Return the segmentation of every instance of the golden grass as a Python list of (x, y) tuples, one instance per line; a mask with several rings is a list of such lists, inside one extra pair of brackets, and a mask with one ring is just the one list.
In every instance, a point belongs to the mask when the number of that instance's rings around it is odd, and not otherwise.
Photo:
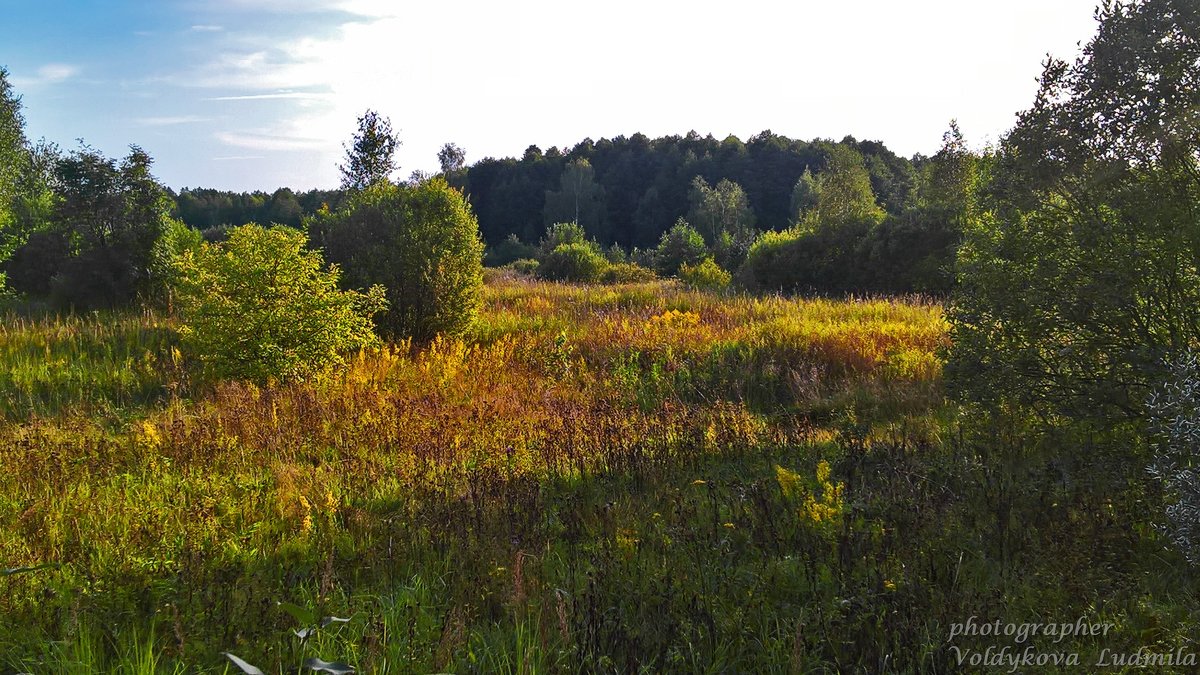
[[(477, 505), (509, 483), (612, 472), (685, 457), (791, 444), (829, 434), (811, 411), (851, 399), (855, 391), (888, 392), (918, 415), (936, 400), (946, 325), (939, 306), (928, 302), (876, 299), (846, 301), (727, 297), (694, 292), (663, 282), (592, 288), (496, 278), (489, 283), (477, 329), (467, 340), (440, 340), (419, 348), (404, 343), (358, 354), (346, 367), (315, 381), (262, 387), (232, 382), (205, 388), (192, 384), (178, 358), (168, 320), (146, 314), (34, 320), (9, 318), (0, 331), (0, 391), (10, 420), (0, 425), (0, 459), (10, 488), (0, 495), (0, 560), (6, 568), (51, 561), (64, 564), (56, 583), (79, 588), (82, 598), (98, 596), (106, 583), (146, 583), (183, 570), (188, 559), (260, 561), (332, 540), (355, 551), (376, 551), (392, 527), (393, 506), (430, 494)], [(9, 617), (40, 617), (41, 578), (13, 576), (0, 608)], [(767, 413), (749, 403), (756, 398), (774, 404)]]

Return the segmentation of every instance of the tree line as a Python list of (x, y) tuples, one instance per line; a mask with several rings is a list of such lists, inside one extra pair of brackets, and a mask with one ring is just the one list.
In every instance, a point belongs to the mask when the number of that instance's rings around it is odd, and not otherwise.
[[(466, 195), (479, 221), (491, 265), (503, 265), (527, 257), (556, 223), (576, 223), (590, 242), (620, 258), (619, 250), (653, 268), (644, 253), (659, 246), (664, 236), (682, 220), (698, 231), (723, 268), (735, 272), (762, 233), (811, 230), (797, 259), (777, 259), (780, 265), (806, 265), (810, 256), (838, 261), (798, 275), (758, 272), (746, 281), (765, 290), (849, 292), (920, 292), (944, 294), (951, 288), (953, 251), (961, 230), (960, 215), (978, 157), (970, 152), (953, 122), (943, 149), (933, 156), (900, 157), (880, 142), (853, 139), (800, 141), (765, 131), (744, 142), (733, 135), (721, 140), (695, 133), (651, 139), (642, 134), (582, 142), (569, 149), (529, 147), (521, 158), (486, 158), (468, 166), (463, 148), (447, 143), (439, 154), (442, 176)], [(345, 199), (345, 191), (245, 193), (187, 188), (175, 196), (178, 216), (187, 224), (219, 237), (222, 227), (253, 222), (275, 222), (294, 225), (326, 206), (335, 210)], [(415, 172), (411, 183), (425, 177)]]

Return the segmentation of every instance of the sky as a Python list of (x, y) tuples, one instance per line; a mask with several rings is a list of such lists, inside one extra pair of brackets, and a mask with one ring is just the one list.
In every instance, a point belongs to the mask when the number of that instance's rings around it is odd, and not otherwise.
[(112, 156), (122, 156), (135, 143), (155, 157), (154, 174), (168, 186), (252, 190), (332, 188), (359, 115), (371, 108), (390, 119), (401, 140), (398, 178), (437, 168), (436, 152), (447, 141), (466, 148), (468, 164), (485, 157), (520, 156), (528, 146), (569, 148), (582, 140), (643, 133), (651, 137), (695, 132), (746, 139), (766, 129), (789, 137), (880, 140), (901, 155), (936, 152), (950, 120), (957, 119), (970, 144), (980, 148), (999, 139), (1033, 100), (1045, 57), (1074, 58), (1094, 32), (1093, 0), (1011, 0), (985, 3), (956, 0), (738, 0), (734, 2), (655, 0), (464, 0), (445, 2), (394, 0), (38, 0), (0, 0), (6, 25), (0, 31), (0, 62), (23, 103), (27, 136), (74, 149), (80, 140)]

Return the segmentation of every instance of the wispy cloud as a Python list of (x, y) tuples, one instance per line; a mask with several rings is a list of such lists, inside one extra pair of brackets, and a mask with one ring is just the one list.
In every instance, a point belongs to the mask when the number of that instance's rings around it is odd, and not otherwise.
[(327, 145), (327, 141), (317, 138), (267, 133), (239, 132), (224, 131), (214, 134), (218, 140), (226, 145), (257, 150), (278, 151), (289, 151), (322, 149)]
[(211, 161), (237, 161), (258, 160), (267, 158), (263, 155), (240, 155), (236, 156), (226, 156), (212, 157)]
[(185, 115), (181, 116), (174, 116), (152, 117), (137, 118), (133, 121), (138, 125), (147, 126), (170, 126), (205, 122), (210, 121), (208, 118), (192, 115)]
[(224, 31), (224, 27), (219, 25), (205, 24), (199, 24), (190, 26), (190, 30), (194, 32), (219, 32)]
[(289, 99), (318, 100), (331, 98), (332, 94), (327, 93), (307, 92), (279, 92), (261, 94), (221, 96), (205, 98), (206, 101), (239, 101), (262, 100)]
[(77, 75), (81, 71), (78, 67), (73, 65), (60, 63), (52, 63), (41, 66), (37, 69), (35, 77), (12, 77), (12, 84), (22, 87), (60, 83)]

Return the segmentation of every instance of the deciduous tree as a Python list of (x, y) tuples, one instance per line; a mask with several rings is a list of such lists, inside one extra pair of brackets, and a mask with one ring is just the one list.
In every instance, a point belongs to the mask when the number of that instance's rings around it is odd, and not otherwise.
[(358, 120), (358, 127), (350, 145), (345, 148), (345, 162), (338, 166), (342, 176), (342, 187), (351, 190), (361, 190), (373, 185), (389, 181), (398, 170), (399, 166), (395, 159), (395, 152), (401, 142), (393, 130), (389, 119), (372, 110), (368, 110)]
[(389, 309), (379, 316), (379, 327), (390, 335), (426, 341), (440, 334), (459, 335), (472, 325), (481, 302), (483, 246), (475, 217), (462, 194), (440, 178), (433, 178), (412, 187), (378, 183), (356, 195), (345, 209), (315, 216), (308, 224), (316, 245), (324, 249), (328, 258), (346, 269), (345, 283), (352, 288), (380, 284), (386, 287)]
[(954, 347), (948, 370), (957, 391), (968, 399), (990, 404), (1009, 402), (1037, 410), (1044, 416), (1109, 422), (1122, 416), (1142, 419), (1145, 394), (1164, 374), (1164, 362), (1200, 342), (1200, 187), (1200, 38), (1200, 10), (1194, 2), (1169, 0), (1105, 3), (1098, 12), (1099, 31), (1074, 64), (1052, 59), (1046, 64), (1038, 96), (1003, 143), (978, 217), (970, 219), (959, 257), (959, 289), (950, 310)]

